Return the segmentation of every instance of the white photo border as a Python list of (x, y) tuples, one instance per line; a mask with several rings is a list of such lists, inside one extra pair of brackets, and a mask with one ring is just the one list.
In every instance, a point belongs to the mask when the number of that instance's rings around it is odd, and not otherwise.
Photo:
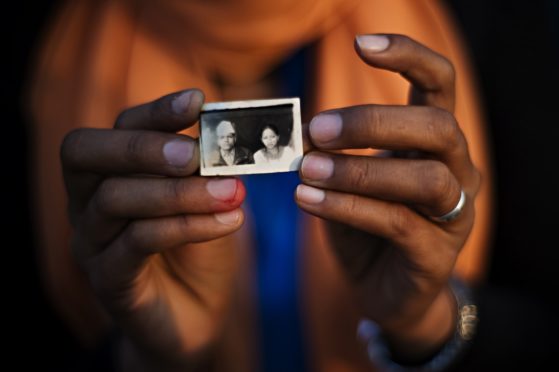
[[(267, 99), (237, 101), (215, 102), (206, 103), (201, 107), (200, 130), (200, 176), (221, 176), (286, 172), (299, 170), (303, 155), (302, 127), (301, 120), (300, 99), (297, 97), (289, 98)], [(227, 166), (206, 166), (204, 163), (204, 142), (202, 117), (205, 112), (225, 111), (236, 109), (247, 109), (279, 106), (292, 105), (293, 130), (291, 135), (293, 148), (295, 152), (295, 157), (289, 166), (283, 165), (263, 164), (243, 164)]]

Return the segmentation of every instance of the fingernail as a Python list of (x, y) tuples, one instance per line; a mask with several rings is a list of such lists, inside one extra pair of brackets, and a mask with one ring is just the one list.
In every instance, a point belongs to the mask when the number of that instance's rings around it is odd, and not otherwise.
[(177, 167), (185, 167), (193, 157), (193, 153), (194, 147), (193, 143), (185, 140), (176, 139), (168, 142), (163, 146), (163, 153), (165, 158), (170, 165)]
[(230, 178), (228, 179), (217, 179), (208, 181), (206, 185), (206, 189), (212, 197), (218, 200), (224, 201), (228, 201), (232, 200), (235, 196), (237, 191), (237, 180)]
[(297, 199), (305, 203), (310, 204), (317, 204), (321, 202), (325, 199), (325, 191), (312, 187), (300, 184), (296, 189), (296, 193)]
[(309, 125), (309, 130), (311, 139), (320, 142), (328, 142), (336, 138), (340, 135), (342, 128), (342, 119), (340, 115), (336, 113), (331, 114), (320, 114), (314, 117)]
[(172, 109), (175, 114), (181, 115), (187, 112), (190, 106), (195, 105), (201, 105), (202, 101), (203, 101), (203, 97), (200, 91), (196, 90), (188, 90), (178, 95), (173, 99), (171, 103)]
[(228, 225), (237, 225), (240, 219), (241, 215), (239, 210), (238, 209), (236, 210), (227, 212), (217, 213), (214, 215), (217, 221), (223, 224)]
[(388, 37), (384, 35), (360, 35), (356, 37), (357, 43), (360, 49), (365, 50), (372, 52), (381, 52), (387, 49), (390, 45), (390, 41)]
[(311, 155), (304, 156), (302, 164), (302, 173), (303, 177), (312, 180), (324, 180), (329, 178), (333, 175), (334, 169), (334, 163), (332, 159), (325, 156)]

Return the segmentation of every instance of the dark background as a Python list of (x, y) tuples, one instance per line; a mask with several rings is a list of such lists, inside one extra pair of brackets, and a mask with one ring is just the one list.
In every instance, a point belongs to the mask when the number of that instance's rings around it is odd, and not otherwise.
[[(477, 338), (459, 370), (543, 370), (544, 363), (553, 363), (559, 335), (555, 312), (559, 290), (557, 275), (559, 189), (558, 170), (559, 121), (557, 117), (559, 74), (559, 2), (552, 0), (533, 1), (479, 0), (448, 0), (467, 38), (478, 74), (487, 111), (497, 179), (495, 199), (497, 203), (497, 222), (494, 248), (487, 285), (479, 290), (481, 321)], [(9, 50), (2, 59), (4, 76), (2, 87), (3, 126), (9, 130), (4, 135), (4, 164), (8, 166), (3, 175), (4, 183), (7, 187), (5, 216), (10, 222), (5, 230), (3, 248), (5, 253), (4, 276), (3, 320), (8, 329), (4, 365), (15, 363), (16, 369), (34, 366), (46, 370), (69, 371), (97, 370), (93, 361), (87, 369), (82, 361), (91, 359), (77, 344), (45, 299), (38, 276), (35, 255), (36, 242), (30, 219), (30, 203), (28, 199), (28, 155), (31, 135), (20, 111), (20, 93), (32, 47), (45, 18), (55, 1), (6, 3), (4, 7), (3, 32)]]

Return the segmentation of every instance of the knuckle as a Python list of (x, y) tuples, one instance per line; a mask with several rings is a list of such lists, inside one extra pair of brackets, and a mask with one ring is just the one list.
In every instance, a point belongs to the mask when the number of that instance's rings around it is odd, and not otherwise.
[(438, 161), (429, 161), (427, 167), (426, 171), (421, 173), (427, 175), (423, 179), (423, 189), (427, 195), (427, 201), (436, 205), (440, 205), (443, 204), (452, 198), (455, 187), (455, 182), (452, 175), (446, 165)]
[(69, 132), (63, 139), (60, 150), (60, 157), (63, 165), (68, 166), (72, 166), (76, 163), (77, 159), (78, 152), (80, 148), (80, 142), (81, 142), (86, 130), (82, 128), (78, 128), (80, 129), (75, 129)]
[(349, 161), (346, 166), (350, 167), (349, 168), (348, 176), (346, 179), (350, 185), (351, 189), (358, 191), (362, 190), (367, 188), (367, 187), (375, 177), (375, 173), (374, 169), (368, 161), (363, 161), (353, 162)]
[(457, 121), (453, 114), (446, 110), (430, 106), (431, 116), (436, 119), (434, 121), (437, 134), (444, 149), (449, 150), (453, 150), (462, 147), (465, 141), (463, 134)]
[(474, 167), (474, 177), (475, 193), (477, 194), (482, 185), (484, 180), (483, 175), (481, 171)]
[(483, 184), (483, 176), (481, 171), (473, 165), (472, 166), (472, 172), (471, 181), (472, 187), (471, 185), (472, 191), (474, 196), (478, 194), (479, 191)]
[(187, 214), (181, 214), (174, 219), (173, 236), (173, 241), (183, 243), (196, 243), (210, 240), (210, 237), (216, 237), (217, 230), (209, 228), (209, 225), (204, 225), (200, 224), (198, 219), (195, 216)]
[(180, 216), (181, 222), (179, 225), (180, 231), (180, 235), (183, 239), (187, 237), (191, 236), (195, 229), (195, 226), (194, 226), (192, 217), (187, 214), (184, 214)]
[(149, 244), (148, 243), (146, 234), (146, 230), (138, 220), (130, 222), (122, 236), (124, 246), (132, 252), (136, 251), (143, 252), (147, 252)]
[(363, 130), (362, 132), (360, 129), (359, 133), (366, 133), (367, 138), (378, 138), (382, 137), (382, 123), (387, 122), (386, 111), (374, 106), (369, 109), (364, 110), (365, 121), (363, 122), (364, 128), (358, 128)]
[(95, 208), (100, 214), (105, 215), (112, 215), (117, 213), (115, 207), (119, 200), (119, 191), (118, 193), (119, 184), (118, 180), (113, 178), (109, 178), (104, 180), (99, 186), (93, 200)]
[(131, 132), (130, 136), (127, 141), (126, 146), (126, 153), (127, 160), (133, 163), (137, 162), (141, 159), (146, 147), (144, 136), (142, 132)]
[(186, 201), (186, 197), (188, 190), (187, 184), (183, 179), (179, 178), (176, 178), (169, 180), (167, 185), (168, 189), (167, 194), (169, 199), (171, 203), (181, 205), (185, 205)]
[(449, 84), (454, 84), (456, 76), (456, 71), (454, 66), (452, 62), (447, 58), (441, 55), (441, 62), (437, 70), (442, 83), (446, 85)]
[(161, 98), (154, 101), (149, 104), (149, 117), (152, 122), (156, 122), (161, 121), (161, 119), (169, 115), (169, 101), (163, 98)]
[(387, 216), (388, 220), (389, 235), (394, 239), (399, 239), (397, 240), (406, 239), (413, 235), (417, 228), (415, 220), (413, 217), (413, 212), (406, 206), (402, 204), (393, 204), (391, 211)]
[(360, 215), (361, 204), (358, 201), (358, 197), (355, 195), (350, 195), (347, 201), (346, 211), (349, 216), (356, 216)]
[(117, 117), (115, 121), (114, 128), (118, 129), (126, 127), (126, 124), (129, 120), (130, 109), (128, 109), (120, 112)]

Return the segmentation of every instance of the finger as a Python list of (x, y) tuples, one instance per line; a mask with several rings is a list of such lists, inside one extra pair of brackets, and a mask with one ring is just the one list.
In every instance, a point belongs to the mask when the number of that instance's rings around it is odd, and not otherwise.
[(72, 227), (75, 229), (79, 221), (80, 217), (90, 198), (94, 193), (97, 188), (104, 178), (98, 174), (88, 173), (84, 173), (74, 174), (64, 169), (64, 180), (66, 191), (69, 197), (69, 201), (67, 210), (70, 222)]
[[(204, 97), (201, 91), (193, 89), (168, 95), (149, 103), (131, 108), (122, 112), (117, 119), (115, 125), (116, 129), (135, 129), (154, 130), (175, 132), (194, 124), (197, 120)], [(105, 163), (106, 157), (96, 163), (91, 161), (98, 153), (88, 153), (88, 151), (95, 150), (103, 143), (94, 143), (94, 139), (107, 139), (111, 134), (107, 134), (102, 136), (98, 134), (87, 141), (90, 131), (78, 130), (66, 135), (61, 150), (63, 165), (70, 164), (77, 169), (64, 169), (66, 186), (70, 197), (69, 213), (71, 222), (75, 224), (79, 214), (85, 206), (89, 198), (102, 180), (100, 175), (83, 173), (89, 171), (88, 167), (93, 165), (96, 170), (101, 169), (101, 174), (106, 164), (109, 168), (116, 163), (114, 158)], [(192, 157), (193, 147), (184, 142), (170, 142), (165, 151), (169, 162), (176, 168), (185, 168), (185, 155)], [(129, 160), (134, 160), (138, 152), (143, 152), (145, 141), (138, 141), (139, 135), (133, 134), (126, 144), (121, 137), (115, 141), (105, 144), (105, 148), (117, 145), (123, 145)], [(85, 164), (79, 164), (84, 158), (90, 161)], [(90, 146), (81, 147), (83, 143)], [(78, 175), (73, 175), (77, 171)]]
[(453, 266), (448, 262), (454, 262), (464, 242), (456, 239), (456, 229), (462, 231), (471, 227), (473, 219), (473, 208), (469, 207), (462, 218), (467, 219), (469, 224), (454, 225), (450, 227), (434, 224), (423, 218), (405, 205), (348, 194), (331, 191), (325, 191), (304, 185), (299, 185), (296, 191), (296, 199), (299, 206), (307, 212), (330, 221), (335, 221), (390, 241), (393, 248), (397, 250), (396, 254), (403, 254), (407, 263), (415, 270), (419, 272), (429, 273), (430, 279), (446, 278)]
[(197, 141), (183, 135), (134, 130), (126, 131), (116, 131), (108, 129), (99, 129), (83, 128), (72, 131), (65, 138), (61, 150), (61, 158), (64, 169), (68, 172), (82, 172), (102, 174), (118, 174), (141, 173), (165, 176), (184, 176), (192, 174), (197, 168), (199, 164), (197, 146)]
[(441, 216), (451, 210), (459, 201), (461, 189), (459, 183), (444, 163), (434, 160), (415, 160), (338, 155), (314, 152), (304, 156), (301, 168), (301, 180), (309, 185), (324, 189), (339, 191), (390, 201), (398, 202), (411, 205), (426, 216)]
[(443, 231), (437, 226), (431, 223), (403, 204), (368, 198), (356, 195), (324, 190), (301, 184), (296, 188), (296, 203), (304, 210), (316, 216), (329, 220), (343, 223), (357, 229), (389, 240), (402, 249), (409, 255), (432, 255), (433, 249), (438, 249), (437, 245), (431, 245), (427, 237), (435, 235), (439, 238)]
[(238, 208), (244, 200), (246, 191), (241, 181), (234, 178), (208, 178), (204, 177), (145, 179), (147, 178), (122, 178), (117, 177), (107, 179), (100, 185), (85, 211), (78, 225), (79, 234), (87, 237), (92, 246), (85, 254), (89, 256), (94, 254), (112, 241), (131, 219), (143, 219), (185, 214), (203, 214), (225, 212)]
[(446, 58), (406, 36), (400, 35), (360, 35), (355, 38), (355, 47), (358, 54), (363, 61), (372, 66), (400, 73), (406, 79), (412, 84), (413, 90), (412, 95), (413, 99), (412, 103), (434, 106), (453, 112), (455, 100), (455, 71), (451, 62)]
[(238, 207), (243, 201), (245, 194), (245, 188), (239, 179), (231, 178), (199, 177), (177, 178), (130, 178), (117, 177), (107, 179), (100, 185), (91, 201), (91, 208), (103, 216), (128, 219), (153, 218), (185, 213), (194, 214), (210, 213), (230, 210)]
[(142, 220), (131, 222), (113, 243), (97, 256), (85, 259), (84, 264), (89, 268), (87, 272), (94, 273), (91, 279), (94, 287), (98, 293), (113, 293), (120, 290), (130, 290), (129, 286), (139, 274), (147, 261), (152, 255), (187, 244), (212, 240), (225, 236), (234, 232), (242, 225), (244, 218), (242, 210), (236, 209), (232, 211), (210, 215), (185, 215)]
[(118, 131), (103, 129), (78, 129), (69, 133), (65, 138), (61, 148), (61, 159), (66, 187), (70, 200), (70, 216), (77, 216), (86, 206), (90, 197), (103, 178), (98, 175), (128, 174), (135, 173), (165, 176), (186, 176), (194, 173), (199, 166), (197, 142), (187, 136), (149, 131)]
[(202, 105), (204, 101), (204, 95), (201, 90), (193, 89), (173, 93), (162, 97), (154, 101), (130, 108), (122, 112), (118, 117), (115, 123), (115, 129), (152, 130), (171, 132), (177, 132), (193, 125), (198, 119)]
[(303, 123), (302, 126), (303, 149), (303, 153), (306, 153), (312, 150), (314, 147), (310, 139), (309, 128), (309, 124), (307, 123)]
[(331, 150), (351, 148), (365, 148), (369, 147), (390, 150), (420, 150), (445, 163), (461, 183), (472, 181), (475, 170), (470, 158), (466, 140), (453, 115), (443, 110), (437, 108), (420, 106), (391, 106), (363, 105), (325, 112), (314, 117), (309, 126), (310, 137), (315, 146), (320, 149)]

